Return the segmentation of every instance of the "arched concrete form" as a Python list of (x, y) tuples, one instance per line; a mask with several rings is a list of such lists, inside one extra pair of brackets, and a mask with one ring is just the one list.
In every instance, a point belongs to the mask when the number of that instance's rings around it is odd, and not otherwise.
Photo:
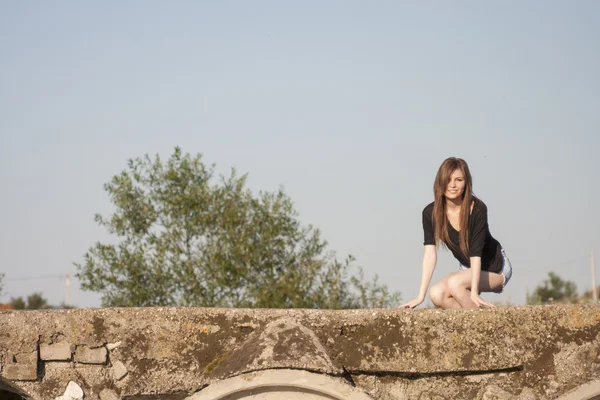
[(9, 381), (1, 377), (0, 378), (0, 399), (5, 400), (18, 400), (26, 398), (26, 394), (20, 390), (13, 384)]
[(589, 382), (579, 387), (573, 391), (566, 394), (557, 400), (600, 400), (600, 380), (595, 381)]
[(186, 400), (241, 400), (245, 399), (262, 400), (279, 400), (284, 398), (291, 400), (299, 399), (306, 400), (373, 400), (370, 396), (346, 383), (341, 379), (300, 370), (279, 369), (281, 370), (267, 370), (238, 376), (220, 381), (187, 398)]

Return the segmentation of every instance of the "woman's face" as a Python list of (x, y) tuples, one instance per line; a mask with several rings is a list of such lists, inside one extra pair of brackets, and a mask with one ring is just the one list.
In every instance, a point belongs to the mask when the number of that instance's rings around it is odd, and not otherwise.
[(465, 181), (463, 172), (459, 169), (457, 169), (452, 172), (450, 176), (450, 180), (447, 186), (444, 194), (447, 199), (452, 200), (462, 198), (465, 186)]

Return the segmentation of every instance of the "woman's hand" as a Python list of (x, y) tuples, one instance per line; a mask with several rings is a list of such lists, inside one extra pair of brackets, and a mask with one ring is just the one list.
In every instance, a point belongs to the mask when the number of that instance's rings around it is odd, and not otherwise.
[(472, 293), (471, 296), (471, 300), (476, 304), (477, 308), (481, 308), (483, 306), (493, 309), (497, 308), (494, 304), (487, 302), (480, 297), (478, 293)]
[(406, 308), (408, 309), (412, 309), (416, 307), (421, 304), (424, 300), (424, 298), (416, 298), (396, 308), (402, 308), (402, 309)]

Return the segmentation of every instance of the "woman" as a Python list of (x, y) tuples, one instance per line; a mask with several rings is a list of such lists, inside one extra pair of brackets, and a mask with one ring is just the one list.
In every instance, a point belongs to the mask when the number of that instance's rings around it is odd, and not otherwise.
[(501, 292), (512, 276), (512, 266), (501, 245), (490, 233), (488, 226), (486, 205), (472, 194), (472, 180), (467, 163), (463, 159), (451, 157), (444, 161), (437, 172), (434, 184), (434, 202), (426, 206), (423, 212), (424, 248), (421, 283), (418, 297), (399, 307), (413, 309), (424, 301), (437, 261), (437, 253), (436, 246), (441, 244), (450, 250), (460, 263), (459, 270), (449, 274), (432, 286), (429, 294), (432, 301), (436, 306), (444, 309), (461, 308), (497, 307), (479, 297), (481, 292)]

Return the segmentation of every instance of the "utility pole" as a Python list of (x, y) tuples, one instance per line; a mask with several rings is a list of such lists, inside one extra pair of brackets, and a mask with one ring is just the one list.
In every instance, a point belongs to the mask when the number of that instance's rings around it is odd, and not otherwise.
[(70, 274), (68, 273), (66, 273), (65, 278), (65, 307), (69, 307), (71, 302), (70, 295)]
[(592, 248), (591, 251), (591, 263), (592, 283), (592, 295), (593, 303), (597, 303), (598, 301), (598, 296), (596, 282), (596, 276), (595, 259), (594, 248)]

